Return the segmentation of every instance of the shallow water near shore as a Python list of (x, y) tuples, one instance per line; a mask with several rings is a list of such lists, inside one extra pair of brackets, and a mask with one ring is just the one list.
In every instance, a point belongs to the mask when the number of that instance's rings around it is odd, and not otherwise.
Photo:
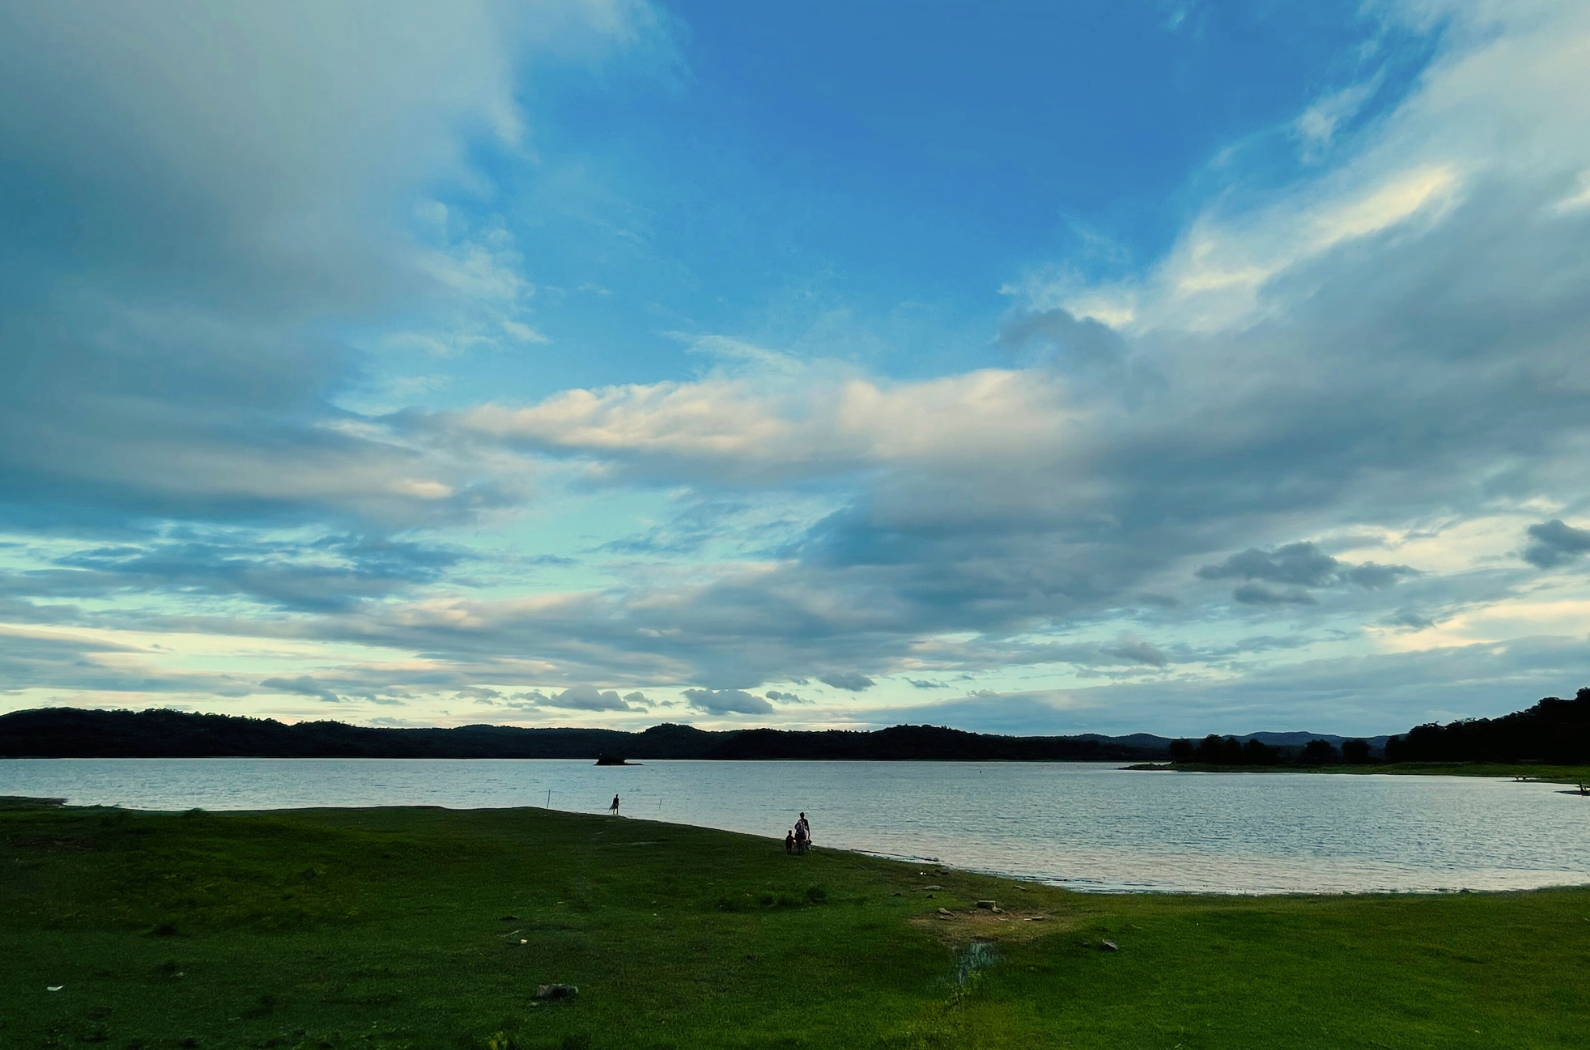
[(780, 838), (804, 809), (819, 847), (850, 849), (1053, 883), (1077, 890), (1267, 894), (1272, 893), (1509, 890), (1590, 883), (1590, 800), (1548, 784), (1478, 778), (1374, 775), (1146, 773), (1090, 763), (780, 762), (653, 762), (627, 767), (598, 767), (585, 760), (76, 759), (0, 761), (0, 795), (61, 797), (76, 805), (111, 805), (150, 810), (236, 810), (426, 804), (454, 808), (544, 806), (576, 812), (603, 812), (616, 792), (624, 817), (684, 823)]

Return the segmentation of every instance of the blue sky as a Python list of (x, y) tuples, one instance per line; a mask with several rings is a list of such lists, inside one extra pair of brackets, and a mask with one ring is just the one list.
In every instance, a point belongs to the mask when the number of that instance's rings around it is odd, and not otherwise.
[(878, 726), (909, 720), (1005, 732), (1397, 731), (1433, 719), (1498, 713), (1590, 683), (1590, 353), (1590, 13), (1574, 2), (813, 4), (778, 12), (736, 4), (623, 2), (119, 5), (59, 0), (0, 11), (0, 302), (0, 705), (147, 706), (386, 724)]

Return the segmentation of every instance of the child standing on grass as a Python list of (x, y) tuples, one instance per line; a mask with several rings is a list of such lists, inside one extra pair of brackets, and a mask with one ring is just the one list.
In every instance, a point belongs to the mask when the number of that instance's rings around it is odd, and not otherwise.
[(615, 794), (610, 807), (611, 814), (615, 816), (619, 815), (620, 803), (619, 795)]

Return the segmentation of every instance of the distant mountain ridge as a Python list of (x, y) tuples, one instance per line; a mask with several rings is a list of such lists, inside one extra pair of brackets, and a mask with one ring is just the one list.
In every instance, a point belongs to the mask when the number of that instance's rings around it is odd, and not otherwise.
[[(331, 721), (285, 724), (268, 719), (151, 709), (140, 712), (49, 708), (0, 714), (0, 757), (315, 757), (446, 758), (817, 759), (972, 761), (1159, 761), (1171, 756), (1173, 742), (1188, 748), (1192, 743), (1146, 733), (1117, 736), (1094, 734), (1022, 737), (975, 733), (943, 727), (902, 725), (874, 731), (708, 730), (668, 722), (640, 732), (573, 728), (532, 729), (489, 725), (410, 729), (362, 727)], [(1226, 738), (1228, 748), (1255, 742), (1274, 750), (1272, 760), (1293, 761), (1310, 742), (1325, 741), (1338, 750), (1348, 741), (1363, 740), (1370, 753), (1394, 762), (1545, 761), (1567, 764), (1590, 763), (1590, 688), (1582, 688), (1572, 700), (1549, 696), (1526, 710), (1496, 718), (1417, 726), (1402, 735), (1359, 738), (1297, 732), (1261, 732)]]
[(1331, 734), (1322, 734), (1299, 732), (1258, 732), (1235, 738), (1242, 742), (1252, 739), (1273, 747), (1282, 748), (1300, 748), (1314, 740), (1324, 740), (1339, 748), (1346, 741), (1352, 739), (1361, 739), (1366, 741), (1374, 753), (1383, 751), (1391, 737), (1387, 735), (1354, 738)]
[(605, 755), (634, 759), (792, 759), (1108, 761), (1138, 761), (1165, 758), (1169, 741), (1158, 737), (1111, 738), (1092, 734), (1079, 736), (1015, 737), (972, 733), (943, 727), (902, 725), (874, 731), (798, 731), (763, 729), (708, 731), (684, 725), (662, 724), (636, 734), (617, 730), (565, 728), (542, 729), (481, 725), (444, 729), (364, 728), (331, 721), (284, 724), (268, 719), (155, 710), (138, 712), (51, 708), (0, 715), (0, 757), (173, 757), (598, 758)]

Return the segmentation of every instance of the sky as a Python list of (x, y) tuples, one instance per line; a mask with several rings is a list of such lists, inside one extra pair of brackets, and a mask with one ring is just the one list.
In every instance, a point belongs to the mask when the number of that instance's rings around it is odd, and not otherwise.
[(910, 721), (1000, 733), (1398, 732), (1424, 722), (1500, 714), (1590, 684), (1590, 6), (1579, 0), (1371, 0), (1365, 3), (1177, 0), (807, 5), (589, 0), (408, 2), (12, 0), (0, 6), (0, 528), (0, 711), (53, 706), (172, 709), (382, 725), (881, 727)]

